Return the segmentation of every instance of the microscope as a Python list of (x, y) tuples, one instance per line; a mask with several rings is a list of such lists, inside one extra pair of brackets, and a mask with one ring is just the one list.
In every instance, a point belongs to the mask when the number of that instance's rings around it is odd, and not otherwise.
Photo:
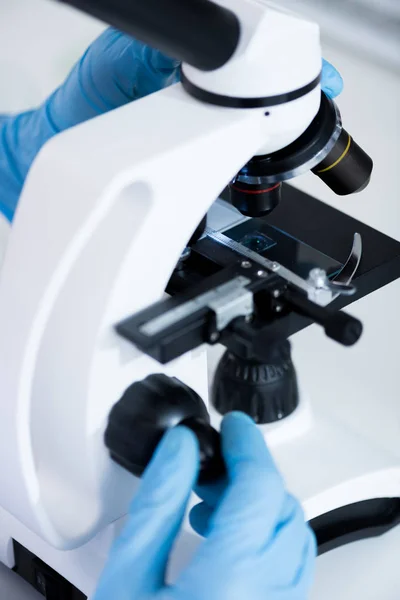
[[(336, 103), (320, 92), (321, 52), (318, 26), (263, 0), (129, 0), (66, 0), (67, 4), (83, 10), (182, 61), (180, 83), (58, 135), (43, 148), (30, 171), (20, 200), (0, 280), (0, 561), (20, 574), (48, 599), (79, 600), (90, 597), (141, 476), (165, 431), (181, 423), (194, 430), (201, 449), (201, 482), (214, 481), (224, 472), (218, 434), (221, 417), (231, 410), (242, 410), (258, 423), (292, 493), (299, 498), (317, 538), (320, 554), (361, 538), (380, 534), (400, 523), (400, 466), (397, 459), (356, 431), (334, 420), (307, 397), (291, 355), (290, 336), (316, 322), (329, 338), (344, 346), (354, 345), (362, 334), (362, 323), (342, 309), (400, 277), (400, 243), (287, 184), (289, 179), (310, 170), (339, 196), (359, 192), (369, 183), (372, 160), (344, 129)], [(218, 349), (218, 362), (208, 379), (209, 348)]]

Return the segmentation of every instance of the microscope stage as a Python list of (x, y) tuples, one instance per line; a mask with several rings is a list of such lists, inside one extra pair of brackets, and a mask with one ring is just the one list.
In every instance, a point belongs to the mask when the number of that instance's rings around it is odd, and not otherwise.
[(317, 266), (325, 271), (330, 277), (334, 277), (340, 270), (343, 264), (275, 227), (271, 225), (263, 218), (250, 219), (225, 231), (224, 234), (229, 238), (240, 243), (251, 250), (255, 251), (263, 257), (279, 263), (306, 280), (311, 269)]
[[(277, 208), (267, 217), (260, 219), (234, 219), (232, 207), (225, 211), (225, 222), (220, 209), (213, 207), (209, 214), (209, 225), (220, 230), (233, 239), (243, 242), (243, 237), (251, 231), (254, 223), (254, 233), (264, 224), (268, 236), (276, 240), (281, 237), (281, 244), (266, 249), (264, 255), (274, 260), (287, 261), (292, 262), (297, 242), (297, 258), (309, 248), (309, 257), (319, 261), (315, 266), (326, 268), (343, 265), (349, 255), (354, 234), (359, 233), (362, 239), (362, 258), (353, 282), (358, 291), (352, 296), (342, 296), (335, 301), (334, 308), (341, 308), (400, 278), (400, 242), (393, 239), (315, 198), (285, 183), (282, 192), (282, 199)], [(226, 190), (220, 198), (228, 199)], [(304, 320), (304, 326), (310, 324)], [(275, 234), (271, 228), (278, 230)]]
[[(262, 255), (273, 260), (278, 260), (283, 265), (296, 271), (304, 275), (304, 268), (308, 262), (327, 271), (331, 275), (344, 264), (349, 255), (355, 232), (361, 235), (362, 243), (362, 259), (352, 283), (358, 288), (353, 296), (342, 296), (334, 301), (334, 307), (340, 309), (356, 301), (390, 283), (400, 277), (400, 243), (380, 232), (311, 196), (285, 183), (282, 192), (282, 199), (278, 206), (269, 216), (262, 219), (250, 219), (242, 217), (227, 203), (218, 201), (210, 210), (208, 223), (210, 227), (222, 231), (229, 237), (246, 245), (249, 235), (260, 233), (271, 239), (271, 245), (262, 251)], [(297, 315), (290, 334), (297, 332), (311, 323), (308, 319)], [(229, 192), (225, 191), (221, 196), (222, 200), (228, 199)]]

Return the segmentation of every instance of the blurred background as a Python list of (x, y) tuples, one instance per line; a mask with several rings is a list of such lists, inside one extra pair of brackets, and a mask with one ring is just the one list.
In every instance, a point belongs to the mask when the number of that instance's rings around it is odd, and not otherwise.
[(326, 39), (338, 44), (385, 66), (400, 71), (400, 0), (284, 0), (283, 4), (316, 20), (320, 25)]

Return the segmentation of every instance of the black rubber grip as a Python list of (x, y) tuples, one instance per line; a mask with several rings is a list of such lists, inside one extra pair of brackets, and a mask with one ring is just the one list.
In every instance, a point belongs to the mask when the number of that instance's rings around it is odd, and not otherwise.
[(320, 306), (309, 300), (303, 295), (287, 290), (284, 294), (284, 298), (296, 312), (310, 318), (318, 324), (323, 327), (327, 336), (345, 346), (353, 346), (360, 338), (363, 331), (363, 325), (358, 319), (342, 311), (338, 311), (325, 307)]
[(79, 9), (131, 35), (137, 39), (163, 52), (167, 55), (205, 71), (210, 71), (222, 67), (231, 57), (237, 48), (240, 36), (240, 24), (236, 15), (231, 11), (208, 0), (59, 0), (64, 3)]

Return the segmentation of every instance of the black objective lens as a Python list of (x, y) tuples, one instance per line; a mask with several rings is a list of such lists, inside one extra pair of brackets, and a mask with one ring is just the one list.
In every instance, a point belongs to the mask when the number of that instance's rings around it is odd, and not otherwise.
[(339, 195), (347, 195), (362, 191), (369, 184), (373, 168), (373, 161), (342, 127), (340, 112), (334, 101), (322, 92), (320, 110), (306, 131), (290, 145), (272, 154), (253, 157), (240, 171), (234, 183), (230, 185), (231, 202), (242, 214), (252, 217), (259, 217), (267, 215), (278, 205), (281, 191), (281, 183), (311, 170), (315, 174), (334, 192)]
[(323, 161), (311, 171), (316, 175), (334, 191), (337, 195), (346, 195), (356, 193), (362, 191), (369, 184), (373, 167), (373, 161), (352, 138), (347, 131), (343, 129), (335, 145)]
[(243, 215), (251, 217), (262, 217), (267, 215), (273, 211), (279, 203), (281, 195), (281, 183), (276, 183), (272, 185), (263, 183), (254, 184), (242, 182), (237, 180), (230, 185), (230, 192), (231, 202)]

